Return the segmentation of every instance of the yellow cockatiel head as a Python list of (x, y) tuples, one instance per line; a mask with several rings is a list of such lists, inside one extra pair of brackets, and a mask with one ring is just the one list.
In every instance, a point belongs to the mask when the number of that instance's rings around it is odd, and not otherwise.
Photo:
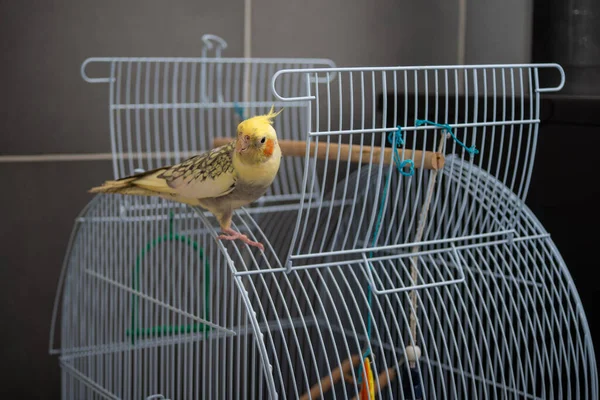
[(278, 146), (276, 132), (272, 125), (274, 119), (282, 110), (275, 112), (272, 106), (271, 109), (266, 115), (259, 115), (245, 120), (240, 123), (237, 130), (238, 134), (236, 146), (236, 152), (246, 160), (253, 162), (263, 162), (269, 159), (274, 153), (275, 147)]

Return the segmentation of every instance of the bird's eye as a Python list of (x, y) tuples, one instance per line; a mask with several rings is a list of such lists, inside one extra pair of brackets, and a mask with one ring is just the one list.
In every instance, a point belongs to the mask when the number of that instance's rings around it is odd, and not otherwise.
[(266, 138), (267, 137), (263, 137), (261, 140), (261, 144), (262, 142), (264, 145)]

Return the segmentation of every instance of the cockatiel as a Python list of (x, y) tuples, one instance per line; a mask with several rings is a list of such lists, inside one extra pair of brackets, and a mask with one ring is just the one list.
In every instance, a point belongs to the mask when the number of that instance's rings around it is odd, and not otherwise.
[(276, 132), (272, 125), (274, 119), (281, 111), (274, 113), (273, 108), (265, 115), (260, 115), (242, 121), (237, 127), (237, 138), (229, 143), (202, 154), (194, 156), (176, 165), (167, 166), (116, 180), (106, 181), (102, 186), (91, 188), (90, 193), (116, 193), (129, 195), (156, 196), (194, 206), (199, 206), (213, 213), (217, 219), (224, 234), (217, 236), (222, 240), (240, 240), (247, 244), (264, 250), (264, 246), (231, 228), (233, 211), (258, 199), (265, 193), (275, 178), (280, 166), (281, 152), (278, 142)]

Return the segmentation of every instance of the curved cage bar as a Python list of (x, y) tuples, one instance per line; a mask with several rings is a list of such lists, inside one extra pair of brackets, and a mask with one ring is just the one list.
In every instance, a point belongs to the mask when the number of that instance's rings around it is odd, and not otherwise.
[[(216, 57), (178, 58), (150, 57), (117, 57), (89, 58), (82, 64), (81, 74), (86, 81), (94, 83), (108, 83), (109, 97), (109, 122), (114, 175), (115, 179), (140, 171), (180, 162), (193, 155), (215, 147), (215, 141), (235, 138), (237, 124), (248, 117), (267, 112), (272, 107), (286, 109), (273, 123), (282, 140), (304, 140), (307, 102), (281, 102), (270, 92), (269, 83), (275, 72), (284, 68), (307, 68), (321, 66), (334, 66), (332, 61), (323, 59), (261, 58), (220, 58), (221, 49), (227, 48), (212, 36), (205, 41), (212, 45), (203, 47), (203, 55), (210, 48), (216, 51)], [(299, 200), (302, 159), (288, 156), (282, 163), (278, 176), (262, 201), (274, 201)], [(281, 91), (291, 96), (303, 92), (298, 79), (286, 79), (281, 82)], [(94, 69), (100, 77), (90, 78), (87, 69)]]
[[(218, 398), (231, 391), (246, 391), (257, 399), (272, 394), (272, 380), (262, 340), (256, 337), (260, 330), (248, 299), (248, 293), (239, 279), (232, 276), (232, 266), (243, 262), (245, 257), (251, 257), (262, 264), (261, 254), (251, 255), (249, 249), (237, 249), (232, 260), (223, 245), (191, 209), (156, 199), (148, 199), (146, 206), (169, 210), (167, 215), (122, 215), (120, 196), (101, 195), (94, 198), (84, 213), (77, 218), (74, 239), (68, 251), (61, 303), (60, 346), (54, 351), (60, 354), (65, 398), (89, 398), (95, 393), (110, 393), (109, 398), (144, 398), (158, 393), (171, 398)], [(227, 358), (236, 358), (236, 369), (228, 362)]]
[[(534, 163), (542, 93), (562, 88), (565, 73), (555, 64), (365, 68), (336, 68), (330, 60), (300, 60), (220, 58), (226, 42), (206, 34), (201, 58), (92, 58), (81, 66), (86, 81), (108, 83), (110, 128), (115, 177), (176, 162), (232, 137), (241, 118), (268, 110), (273, 104), (286, 110), (274, 121), (283, 151), (282, 167), (272, 188), (254, 205), (237, 211), (232, 227), (265, 244), (265, 252), (235, 243), (217, 241), (214, 217), (205, 211), (160, 199), (98, 194), (77, 218), (59, 284), (50, 337), (50, 352), (60, 356), (63, 398), (154, 399), (370, 399), (366, 389), (374, 389), (375, 399), (519, 398), (534, 399), (598, 399), (597, 365), (583, 308), (568, 270), (548, 234), (524, 203)], [(539, 68), (556, 69), (556, 87), (539, 88), (537, 77)]]
[[(438, 171), (452, 170), (453, 165), (445, 166), (445, 158), (453, 155), (502, 182), (502, 187), (487, 188), (488, 182), (471, 173), (475, 168), (467, 168), (469, 186), (514, 192), (521, 201), (526, 197), (533, 168), (539, 121), (540, 92), (560, 89), (564, 84), (564, 72), (558, 64), (518, 64), (514, 65), (291, 69), (278, 71), (271, 80), (272, 89), (282, 101), (305, 101), (310, 103), (308, 118), (301, 206), (288, 264), (301, 269), (311, 265), (304, 260), (313, 256), (356, 253), (362, 256), (373, 251), (400, 249), (440, 241), (477, 239), (480, 234), (514, 234), (514, 223), (524, 202), (516, 202), (509, 215), (500, 220), (493, 214), (474, 216), (473, 197), (464, 196), (462, 191), (454, 190), (453, 173), (439, 175)], [(338, 222), (347, 212), (352, 223), (341, 240), (332, 241), (325, 246), (319, 239), (323, 224), (327, 229), (340, 230)], [(365, 207), (367, 198), (373, 198), (384, 209), (390, 209), (394, 222), (389, 224), (390, 230), (401, 225), (403, 229), (393, 234), (377, 227), (379, 207)], [(279, 91), (280, 79), (297, 76), (304, 83), (306, 95), (288, 97)], [(541, 68), (555, 69), (560, 82), (555, 88), (539, 88), (537, 71)], [(445, 208), (445, 220), (429, 220), (424, 232), (419, 231), (420, 216), (428, 206)], [(487, 219), (482, 228), (458, 231), (471, 217)], [(354, 170), (368, 172), (356, 175), (361, 181), (349, 188), (349, 176)], [(392, 183), (398, 182), (395, 191), (387, 191), (388, 178)], [(485, 192), (491, 203), (497, 200), (496, 192)], [(319, 221), (317, 225), (307, 223), (314, 213)], [(308, 251), (297, 251), (305, 242), (309, 242)], [(411, 196), (400, 196), (401, 188)], [(365, 196), (363, 190), (375, 190)], [(335, 80), (326, 78), (335, 73)], [(364, 203), (353, 201), (360, 197)]]
[[(569, 398), (598, 399), (597, 365), (585, 315), (571, 277), (550, 236), (520, 198), (487, 172), (454, 156), (446, 159), (444, 174), (454, 174), (454, 189), (474, 198), (473, 205), (475, 215), (492, 212), (496, 219), (508, 218), (516, 206), (520, 211), (511, 238), (493, 237), (455, 241), (452, 254), (436, 249), (419, 252), (418, 291), (405, 263), (391, 251), (384, 252), (380, 258), (372, 257), (369, 263), (377, 284), (399, 290), (378, 294), (370, 289), (370, 271), (361, 260), (331, 254), (314, 259), (312, 268), (293, 269), (288, 273), (265, 270), (246, 274), (238, 268), (238, 275), (243, 275), (248, 287), (267, 288), (270, 294), (256, 300), (272, 307), (259, 323), (273, 322), (273, 335), (282, 335), (281, 342), (266, 343), (271, 362), (289, 373), (274, 377), (279, 397), (294, 399), (327, 396), (334, 398), (357, 398), (361, 386), (356, 383), (359, 372), (347, 365), (356, 365), (366, 348), (373, 356), (373, 371), (379, 377), (376, 398), (413, 399), (412, 380), (420, 382), (424, 398)], [(295, 220), (295, 211), (267, 215), (261, 222), (262, 230), (274, 248), (287, 249), (294, 233), (284, 227)], [(405, 348), (417, 344), (423, 351), (421, 361), (411, 375), (406, 372)], [(337, 235), (322, 230), (325, 243), (343, 237), (351, 221), (347, 217)], [(489, 182), (476, 193), (467, 177), (474, 174)], [(443, 207), (432, 208), (431, 220), (443, 219), (447, 213)], [(492, 187), (497, 187), (497, 202), (491, 204), (483, 194)], [(362, 188), (369, 208), (378, 204), (371, 191)], [(352, 186), (366, 178), (355, 172), (349, 179)], [(280, 327), (297, 323), (293, 335)], [(474, 224), (487, 225), (486, 218), (478, 218)], [(342, 370), (353, 379), (346, 380), (339, 374)], [(416, 318), (414, 332), (411, 328), (412, 318)], [(473, 225), (466, 225), (460, 229), (472, 229)], [(428, 286), (422, 282), (442, 283)], [(394, 211), (388, 210), (384, 220)]]
[[(379, 260), (374, 273), (378, 284), (406, 288), (379, 295), (369, 290), (369, 272), (364, 263), (323, 258), (315, 261), (315, 268), (295, 269), (289, 274), (266, 272), (245, 277), (260, 288), (269, 282), (270, 294), (292, 286), (294, 295), (272, 312), (272, 318), (282, 325), (293, 319), (286, 317), (286, 309), (308, 299), (301, 321), (316, 321), (316, 325), (300, 326), (292, 336), (279, 329), (285, 340), (282, 348), (266, 343), (273, 364), (283, 364), (290, 374), (275, 378), (280, 398), (308, 398), (312, 388), (312, 398), (359, 398), (358, 369), (344, 367), (351, 363), (356, 367), (366, 348), (373, 356), (373, 372), (377, 377), (376, 398), (395, 399), (415, 399), (413, 384), (419, 382), (424, 398), (471, 398), (598, 399), (597, 369), (587, 321), (571, 278), (563, 261), (546, 231), (526, 207), (522, 207), (520, 222), (515, 228), (517, 236), (512, 242), (494, 240), (485, 245), (459, 242), (454, 246), (458, 257), (440, 257), (434, 252), (421, 256), (419, 281), (438, 281), (448, 276), (465, 276), (461, 282), (422, 287), (412, 292), (410, 274), (398, 259)], [(281, 216), (274, 215), (263, 229), (268, 237), (277, 238), (272, 246), (285, 245), (292, 235), (279, 236)], [(422, 351), (420, 363), (408, 374), (404, 349), (417, 344)], [(515, 204), (519, 198), (506, 192), (502, 201)], [(352, 378), (348, 381), (338, 375), (341, 369)], [(416, 315), (414, 335), (411, 331), (412, 315)], [(276, 280), (268, 281), (273, 275), (279, 276)], [(482, 200), (477, 207), (486, 207)]]

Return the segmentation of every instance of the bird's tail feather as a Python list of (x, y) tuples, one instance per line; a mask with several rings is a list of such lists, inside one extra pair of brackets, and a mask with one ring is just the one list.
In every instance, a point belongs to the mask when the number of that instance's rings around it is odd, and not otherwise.
[(91, 188), (88, 192), (91, 193), (111, 193), (132, 195), (153, 196), (158, 196), (162, 194), (161, 191), (150, 190), (149, 188), (142, 187), (135, 183), (139, 183), (144, 178), (155, 175), (159, 172), (164, 170), (164, 168), (159, 168), (154, 170), (144, 172), (134, 175), (114, 180), (105, 181), (102, 185)]

